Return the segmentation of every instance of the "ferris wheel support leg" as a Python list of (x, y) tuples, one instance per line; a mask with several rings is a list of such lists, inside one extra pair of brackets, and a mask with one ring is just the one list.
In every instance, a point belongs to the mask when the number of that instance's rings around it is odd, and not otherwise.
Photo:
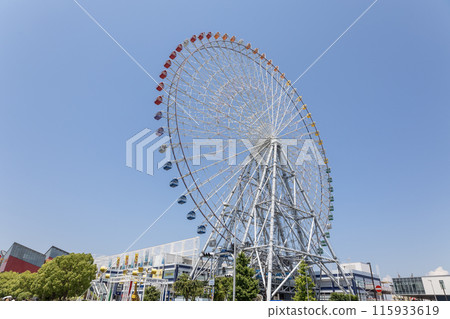
[(273, 157), (272, 180), (272, 185), (271, 204), (270, 221), (269, 240), (268, 263), (267, 291), (266, 293), (267, 301), (270, 301), (272, 297), (272, 289), (273, 255), (274, 234), (275, 212), (275, 205), (276, 179), (277, 157), (277, 144), (278, 143), (274, 142), (272, 148), (273, 146)]
[[(251, 207), (250, 212), (251, 217), (248, 222), (248, 224), (246, 227), (242, 242), (246, 241), (251, 224), (252, 220), (256, 223), (256, 206), (260, 198), (261, 193), (265, 182), (265, 178), (268, 170), (268, 165), (270, 157), (272, 153), (272, 148), (271, 148), (266, 159), (264, 159), (264, 163), (259, 163), (263, 165), (264, 165), (262, 176), (260, 180), (256, 194)], [(256, 237), (256, 225), (254, 226), (255, 232), (255, 239)], [(258, 243), (254, 243), (255, 247)]]
[[(337, 257), (334, 252), (328, 240), (325, 235), (325, 233), (317, 219), (317, 217), (310, 202), (308, 197), (297, 178), (297, 176), (294, 177), (295, 184), (298, 188), (303, 198), (306, 203), (316, 225), (327, 244), (329, 248), (331, 254), (337, 267), (338, 273), (340, 273), (344, 279), (344, 281), (348, 288), (348, 293), (353, 293), (353, 290), (340, 264), (337, 259)], [(331, 281), (334, 279), (331, 273), (329, 275), (328, 272), (329, 271), (324, 265), (323, 267), (327, 270), (323, 270), (330, 276)], [(288, 159), (287, 162), (288, 167), (292, 170), (292, 167)], [(338, 286), (345, 292), (345, 290), (338, 282)], [(309, 253), (309, 246), (308, 251)]]
[(274, 291), (272, 294), (273, 297), (278, 291), (285, 283), (294, 273), (300, 265), (305, 259), (305, 257), (303, 257), (296, 265), (292, 270), (284, 279), (278, 286)]

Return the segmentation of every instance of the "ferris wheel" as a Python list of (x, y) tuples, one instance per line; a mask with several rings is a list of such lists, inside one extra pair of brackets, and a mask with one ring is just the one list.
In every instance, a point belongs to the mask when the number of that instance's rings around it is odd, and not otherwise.
[[(161, 81), (156, 88), (159, 94), (154, 102), (158, 108), (154, 117), (162, 125), (156, 133), (169, 135), (170, 143), (161, 147), (160, 151), (172, 150), (172, 159), (162, 167), (171, 174), (170, 187), (183, 187), (187, 190), (178, 200), (179, 204), (187, 206), (185, 218), (195, 224), (196, 232), (208, 237), (201, 253), (209, 258), (209, 264), (216, 275), (229, 259), (226, 254), (232, 250), (248, 254), (260, 282), (262, 293), (268, 301), (276, 294), (293, 294), (289, 283), (302, 260), (311, 265), (310, 269), (328, 277), (345, 292), (344, 287), (332, 273), (329, 264), (333, 264), (343, 273), (329, 240), (334, 208), (334, 202), (331, 172), (320, 135), (309, 109), (297, 91), (275, 63), (257, 48), (226, 34), (206, 32), (193, 36), (178, 45), (169, 55), (160, 76)], [(193, 271), (194, 277), (207, 268), (204, 259), (199, 260)], [(343, 275), (346, 288), (350, 286)]]

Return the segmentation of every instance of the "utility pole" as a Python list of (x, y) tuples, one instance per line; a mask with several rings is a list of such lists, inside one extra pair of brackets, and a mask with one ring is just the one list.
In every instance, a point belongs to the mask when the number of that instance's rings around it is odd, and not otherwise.
[(374, 280), (373, 275), (371, 264), (370, 262), (367, 262), (368, 266), (369, 265), (371, 276), (372, 283), (373, 287), (374, 297), (375, 297), (375, 301), (378, 301), (377, 294), (375, 288)]

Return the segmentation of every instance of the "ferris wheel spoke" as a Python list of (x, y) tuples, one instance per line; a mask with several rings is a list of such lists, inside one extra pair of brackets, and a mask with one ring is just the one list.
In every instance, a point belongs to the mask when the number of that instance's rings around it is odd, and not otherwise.
[[(251, 130), (253, 128), (246, 123), (238, 120), (221, 111), (221, 109), (217, 107), (218, 108), (214, 108), (215, 111), (238, 123), (247, 127)], [(206, 107), (214, 107), (215, 104), (208, 104), (193, 97), (186, 92), (182, 90), (179, 90), (179, 92), (185, 95), (189, 98), (190, 98), (196, 102), (205, 106)], [(177, 102), (180, 103), (186, 108), (190, 110), (191, 106), (181, 98), (177, 98)], [(227, 105), (232, 108), (232, 106), (228, 104)]]
[[(256, 88), (262, 86), (265, 90), (265, 84), (262, 80), (261, 73), (258, 72), (261, 68), (261, 60), (258, 62), (259, 68), (256, 67), (256, 63), (253, 63), (248, 67), (239, 68), (243, 71), (242, 72), (246, 74), (248, 83), (249, 83), (248, 87), (252, 89), (249, 91), (251, 91), (255, 101), (255, 103), (260, 103), (259, 99), (260, 101), (261, 96), (258, 97), (259, 90)], [(245, 63), (242, 54), (234, 54), (235, 59), (236, 58), (243, 64)], [(248, 73), (251, 69), (255, 72), (256, 76), (252, 76)], [(268, 107), (267, 103), (267, 99), (263, 99), (261, 102), (267, 106), (265, 107)], [(230, 47), (234, 48), (235, 44), (231, 43)], [(257, 83), (255, 84), (252, 82), (256, 81)]]
[[(212, 192), (213, 193), (208, 194), (207, 198), (205, 198), (203, 202), (200, 202), (200, 206), (201, 206), (214, 196), (226, 185), (228, 184), (224, 183), (223, 182), (222, 186)], [(228, 231), (229, 231), (228, 229), (218, 216), (213, 212), (212, 213), (212, 217), (213, 215), (216, 220), (217, 218), (218, 223), (220, 223), (222, 228)], [(241, 168), (236, 172), (229, 178), (228, 182), (238, 174), (243, 168)], [(208, 221), (209, 223), (209, 219), (207, 217)]]
[[(224, 67), (221, 67), (217, 65), (218, 69), (223, 72), (222, 73), (225, 77), (229, 83), (232, 83), (228, 77), (227, 76), (225, 70), (224, 72)], [(200, 56), (201, 54), (203, 58), (202, 50), (199, 50), (196, 46), (196, 51), (199, 52)], [(215, 61), (214, 57), (215, 56), (211, 55), (210, 56), (211, 61)], [(202, 49), (205, 49), (203, 50), (207, 51), (207, 46), (203, 46)], [(194, 60), (195, 59), (198, 61), (196, 57), (195, 58), (195, 54), (194, 56)], [(230, 67), (232, 67), (232, 65), (227, 65)], [(192, 55), (192, 53), (190, 50), (189, 53), (190, 51)], [(217, 57), (219, 54), (218, 52)]]
[(279, 96), (275, 104), (277, 104), (277, 109), (275, 122), (275, 126), (278, 130), (279, 128), (279, 123), (283, 123), (284, 118), (285, 114), (289, 111), (289, 107), (287, 106), (291, 105), (291, 102), (294, 106), (296, 106), (296, 102), (294, 98), (290, 95), (293, 93), (290, 86), (286, 89), (285, 84), (284, 86), (280, 85), (280, 86), (283, 91)]
[[(225, 73), (224, 74), (225, 76), (228, 80), (233, 85), (233, 89), (237, 92), (245, 106), (250, 109), (254, 109), (254, 107), (250, 106), (246, 101), (242, 95), (239, 91), (234, 84), (234, 82), (230, 80), (229, 76)], [(230, 65), (231, 69), (232, 69), (235, 76), (235, 77), (239, 79), (239, 78), (236, 73), (236, 72), (233, 67), (228, 58), (222, 52), (222, 55), (224, 55)], [(206, 50), (205, 51), (209, 53), (207, 54), (211, 54), (209, 48), (212, 48), (214, 50), (216, 50), (216, 46), (212, 46), (208, 48), (206, 47), (205, 46)], [(219, 48), (221, 48), (220, 45)]]
[[(296, 92), (294, 88), (292, 92), (292, 95), (286, 95), (287, 100), (283, 102), (287, 105), (292, 104), (295, 110), (301, 102), (302, 106), (298, 112), (298, 116), (302, 117), (301, 116), (301, 111), (306, 110), (306, 104), (303, 103), (302, 97), (299, 96), (295, 98)], [(282, 124), (285, 123), (285, 119), (288, 114), (292, 112), (288, 107), (286, 107), (283, 112), (280, 118), (279, 123), (277, 126), (277, 131), (280, 132), (284, 129), (282, 129)], [(288, 126), (292, 124), (289, 120), (288, 123), (287, 121)]]

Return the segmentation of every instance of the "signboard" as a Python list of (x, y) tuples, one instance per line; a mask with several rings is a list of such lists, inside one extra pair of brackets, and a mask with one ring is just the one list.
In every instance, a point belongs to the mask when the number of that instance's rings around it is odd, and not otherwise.
[(128, 265), (129, 257), (127, 254), (125, 257), (125, 267), (129, 266)]
[(162, 279), (163, 277), (163, 270), (161, 269), (157, 269), (155, 274), (152, 277), (152, 278), (157, 279)]
[(120, 257), (117, 257), (116, 264), (116, 268), (119, 268), (120, 262)]
[(123, 284), (119, 283), (117, 286), (116, 291), (118, 293), (122, 292), (123, 288)]
[(378, 284), (375, 288), (378, 293), (381, 293), (382, 291), (382, 287), (379, 285)]
[(175, 277), (175, 270), (173, 269), (169, 269), (171, 270), (165, 270), (164, 272), (164, 276), (162, 276), (166, 279), (171, 279)]
[(210, 279), (208, 283), (209, 286), (214, 286), (215, 282), (214, 279)]
[(137, 252), (135, 255), (134, 262), (134, 266), (137, 266), (138, 262), (138, 259), (139, 255)]

